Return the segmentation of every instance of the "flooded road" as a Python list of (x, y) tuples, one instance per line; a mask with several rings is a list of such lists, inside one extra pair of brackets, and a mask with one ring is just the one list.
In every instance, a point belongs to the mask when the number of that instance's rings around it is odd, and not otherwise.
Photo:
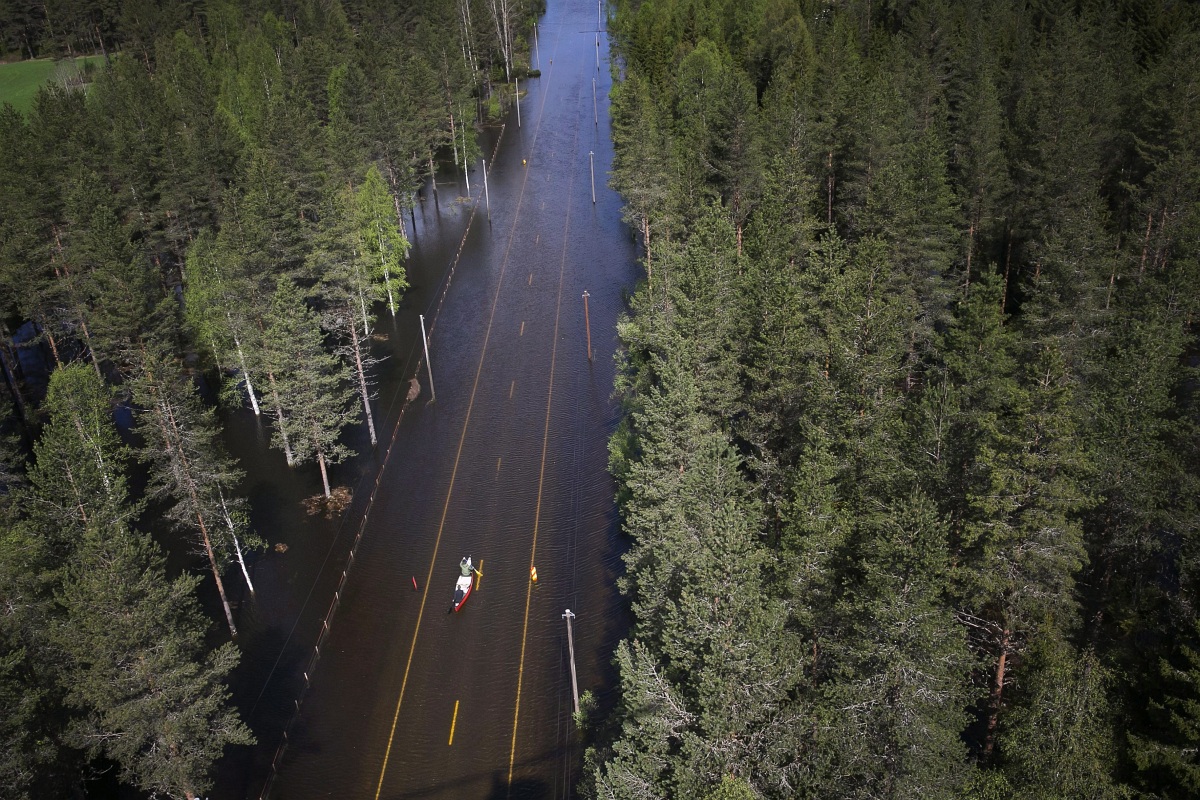
[[(356, 441), (363, 456), (341, 467), (335, 477), (355, 491), (353, 505), (338, 519), (305, 518), (294, 499), (314, 491), (304, 473), (250, 487), (259, 528), (288, 552), (269, 552), (256, 567), (260, 598), (242, 601), (244, 662), (234, 692), (261, 744), (218, 785), (218, 796), (287, 798), (564, 798), (573, 796), (581, 755), (571, 714), (573, 702), (564, 611), (572, 609), (579, 690), (611, 691), (611, 651), (626, 626), (615, 586), (621, 553), (606, 444), (619, 416), (612, 394), (616, 318), (637, 275), (631, 236), (620, 220), (620, 199), (605, 186), (612, 155), (606, 101), (610, 81), (605, 40), (598, 38), (596, 5), (553, 1), (538, 30), (541, 77), (521, 83), (520, 127), (514, 111), (483, 145), (489, 157), (489, 212), (477, 163), (468, 198), (462, 176), (439, 175), (437, 203), (426, 197), (411, 222), (413, 288), (396, 320), (381, 320), (381, 367), (378, 449)], [(461, 557), (471, 554), (482, 574), (461, 613), (448, 613)], [(238, 454), (250, 474), (275, 474), (277, 455), (249, 446)], [(425, 314), (436, 401), (432, 399), (420, 341), (419, 314)], [(242, 418), (234, 438), (253, 444), (259, 432)], [(405, 394), (418, 366), (421, 395), (405, 408)]]

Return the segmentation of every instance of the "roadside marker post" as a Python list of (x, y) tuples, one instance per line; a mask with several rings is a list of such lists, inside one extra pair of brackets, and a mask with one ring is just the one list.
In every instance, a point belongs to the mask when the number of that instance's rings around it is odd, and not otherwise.
[(575, 714), (578, 715), (580, 710), (573, 640), (572, 620), (577, 616), (568, 608), (562, 616), (566, 619), (570, 659), (570, 664)]

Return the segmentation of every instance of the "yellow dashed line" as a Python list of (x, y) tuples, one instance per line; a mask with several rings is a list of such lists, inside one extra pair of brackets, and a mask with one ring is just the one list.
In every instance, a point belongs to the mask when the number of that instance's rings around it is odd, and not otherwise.
[[(570, 217), (570, 203), (568, 203), (563, 227), (563, 248), (560, 260), (560, 271), (552, 350), (543, 438), (543, 443), (530, 557), (530, 573), (534, 570), (547, 456), (555, 371), (563, 286), (564, 282)], [(510, 793), (512, 785), (519, 717), (528, 631), (530, 603), (534, 584), (531, 580), (527, 586), (518, 676), (507, 783)], [(573, 195), (574, 177), (572, 173), (568, 188), (568, 199)], [(576, 129), (576, 141), (579, 136)]]

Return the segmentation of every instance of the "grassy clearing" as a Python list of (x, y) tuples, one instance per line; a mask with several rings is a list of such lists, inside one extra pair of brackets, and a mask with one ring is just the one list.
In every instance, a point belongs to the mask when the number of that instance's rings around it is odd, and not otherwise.
[(47, 59), (27, 60), (0, 65), (0, 107), (5, 103), (10, 103), (22, 113), (27, 113), (31, 107), (38, 88), (49, 80), (74, 79), (79, 81), (85, 74), (89, 63), (97, 69), (103, 62), (103, 56), (90, 56), (58, 61)]

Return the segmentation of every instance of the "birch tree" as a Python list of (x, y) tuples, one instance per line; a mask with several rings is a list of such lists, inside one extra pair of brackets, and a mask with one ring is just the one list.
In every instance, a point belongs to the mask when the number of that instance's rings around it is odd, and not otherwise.
[(503, 60), (506, 82), (512, 82), (513, 52), (513, 30), (519, 21), (516, 0), (486, 0), (486, 4), (491, 16), (495, 31), (497, 44)]
[[(394, 318), (399, 295), (408, 287), (405, 268), (402, 263), (407, 256), (410, 245), (397, 223), (393, 200), (377, 167), (373, 165), (367, 171), (365, 180), (354, 196), (354, 219), (364, 258), (368, 260), (376, 280), (381, 282), (386, 296), (389, 310)], [(370, 332), (364, 323), (364, 335)]]
[(185, 270), (185, 310), (187, 319), (200, 343), (210, 347), (219, 367), (227, 365), (237, 370), (248, 401), (257, 417), (261, 412), (255, 388), (256, 375), (249, 364), (257, 351), (259, 328), (254, 305), (243, 302), (255, 289), (238, 268), (235, 255), (230, 248), (221, 246), (229, 236), (215, 236), (204, 230), (193, 242), (188, 251)]

